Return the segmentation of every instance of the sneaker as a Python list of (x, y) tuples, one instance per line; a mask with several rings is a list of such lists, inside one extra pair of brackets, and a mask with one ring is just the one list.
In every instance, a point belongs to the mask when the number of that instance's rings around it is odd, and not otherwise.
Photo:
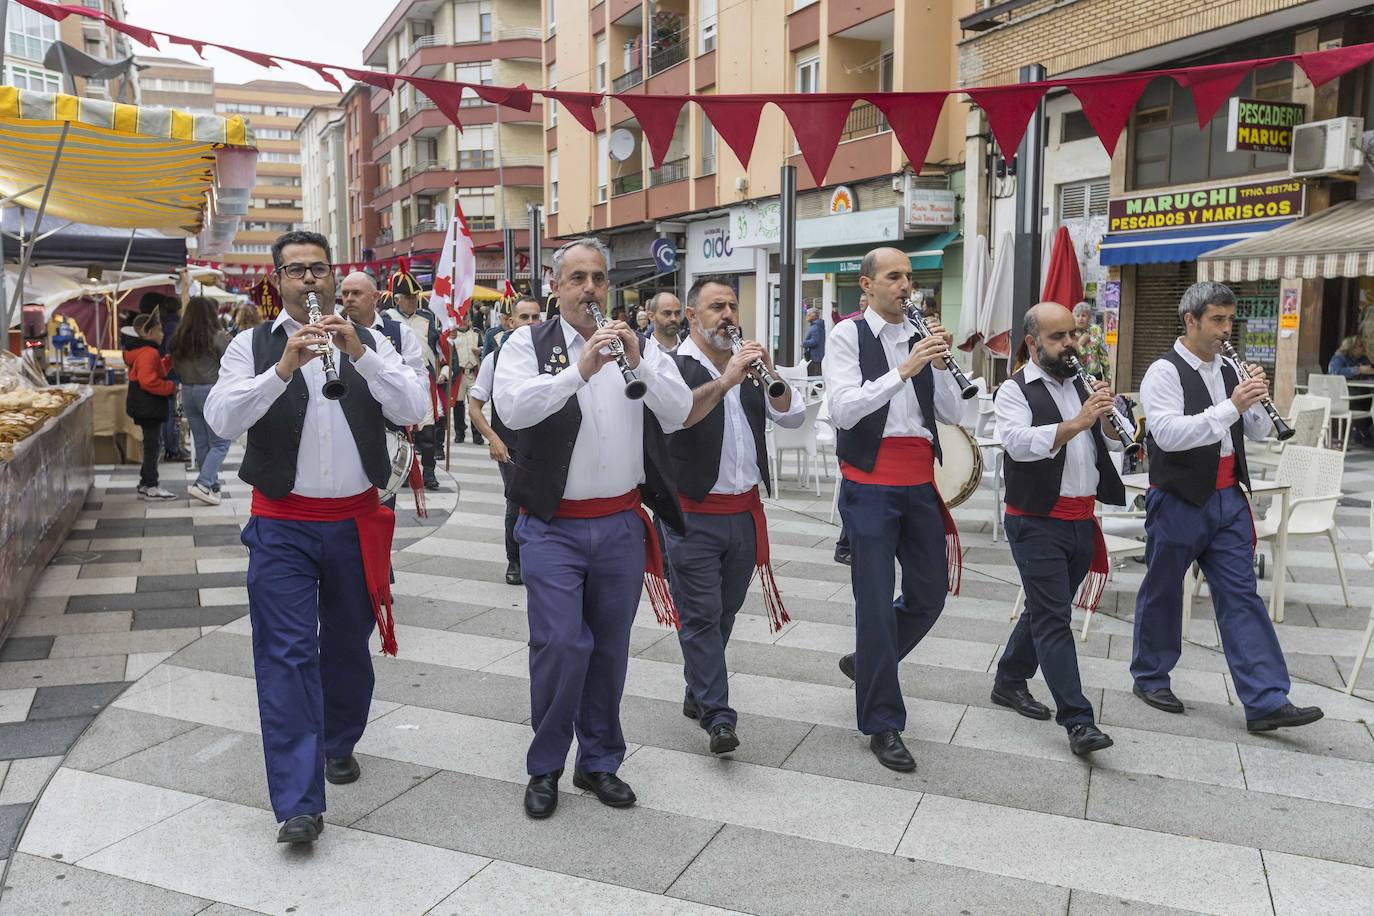
[(188, 495), (198, 500), (207, 505), (216, 506), (221, 504), (221, 497), (219, 492), (206, 487), (199, 483), (195, 483), (188, 490)]
[(147, 493), (148, 487), (142, 484), (139, 484), (136, 489), (137, 497), (141, 500), (147, 498)]
[(178, 499), (177, 495), (156, 485), (150, 487), (144, 488), (140, 495), (142, 499), (165, 500)]

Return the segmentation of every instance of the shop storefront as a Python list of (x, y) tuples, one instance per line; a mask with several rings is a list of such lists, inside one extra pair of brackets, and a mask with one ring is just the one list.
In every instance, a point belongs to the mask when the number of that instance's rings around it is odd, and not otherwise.
[(720, 217), (713, 219), (688, 223), (684, 268), (683, 297), (697, 277), (705, 275), (724, 276), (729, 278), (735, 290), (740, 307), (739, 324), (744, 328), (756, 328), (757, 321), (756, 287), (755, 283), (756, 261), (755, 250), (745, 247), (737, 247), (732, 243), (729, 217)]
[[(875, 246), (871, 244), (835, 246), (818, 249), (806, 258), (806, 273), (833, 275), (834, 299), (842, 316), (858, 308), (860, 267), (864, 256)], [(893, 246), (905, 252), (911, 261), (913, 276), (913, 287), (939, 303), (944, 303), (945, 257), (946, 249), (959, 241), (959, 234), (953, 230), (929, 235), (914, 235), (901, 240)]]

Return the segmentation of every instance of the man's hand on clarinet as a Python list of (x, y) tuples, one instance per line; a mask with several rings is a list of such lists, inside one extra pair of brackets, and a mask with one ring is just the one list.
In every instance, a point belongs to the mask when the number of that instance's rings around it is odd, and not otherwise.
[(318, 357), (319, 353), (315, 348), (329, 339), (323, 328), (308, 324), (303, 326), (289, 336), (284, 351), (275, 368), (278, 377), (288, 382), (293, 373), (310, 361)]
[(613, 328), (608, 327), (597, 330), (587, 339), (582, 353), (578, 359), (577, 367), (585, 382), (589, 381), (604, 365), (616, 359), (609, 349), (611, 341), (620, 337)]
[(334, 345), (347, 354), (354, 362), (364, 356), (364, 347), (358, 335), (354, 324), (336, 314), (323, 315), (318, 326), (331, 335)]
[(929, 364), (948, 353), (948, 347), (944, 339), (938, 336), (929, 336), (916, 341), (910, 352), (898, 367), (899, 374), (905, 380), (909, 379), (918, 374)]

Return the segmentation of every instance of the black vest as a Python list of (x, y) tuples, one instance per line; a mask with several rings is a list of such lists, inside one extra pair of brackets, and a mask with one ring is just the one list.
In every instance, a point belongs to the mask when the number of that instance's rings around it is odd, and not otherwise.
[[(850, 429), (837, 430), (836, 453), (838, 458), (867, 473), (875, 466), (890, 406), (885, 404), (862, 419)], [(876, 380), (891, 371), (883, 344), (872, 332), (864, 318), (860, 316), (853, 320), (857, 330), (859, 365), (862, 382)], [(932, 436), (932, 447), (936, 460), (943, 462), (934, 408), (934, 370), (929, 364), (911, 379), (926, 428)]]
[[(1017, 461), (1006, 455), (1004, 467), (1006, 504), (1033, 515), (1048, 515), (1059, 498), (1067, 451), (1067, 442), (1054, 457), (1031, 462)], [(1097, 423), (1090, 431), (1096, 450), (1096, 466), (1099, 478), (1095, 496), (1103, 504), (1125, 505), (1124, 487), (1110, 455), (1105, 436)], [(1026, 382), (1023, 368), (1012, 376), (1030, 407), (1033, 426), (1058, 425), (1064, 418), (1043, 379)], [(1088, 398), (1081, 382), (1075, 380), (1075, 389), (1081, 402)]]
[[(582, 417), (577, 398), (572, 395), (560, 409), (536, 425), (516, 431), (516, 451), (519, 456), (512, 473), (509, 497), (529, 513), (547, 522), (554, 517), (565, 490), (570, 463)], [(652, 509), (663, 522), (679, 532), (685, 530), (666, 439), (659, 422), (648, 407), (644, 407), (642, 450), (646, 482), (639, 486), (642, 501)], [(554, 346), (562, 347), (565, 341), (562, 320), (551, 320), (530, 326), (536, 366), (541, 374), (556, 374), (560, 371), (577, 371), (575, 361), (554, 364)]]
[[(311, 394), (300, 369), (293, 373), (285, 391), (248, 431), (246, 450), (239, 472), (240, 478), (273, 499), (282, 499), (294, 488), (304, 418)], [(379, 488), (385, 487), (390, 478), (391, 460), (386, 448), (384, 416), (380, 405), (372, 396), (365, 380), (345, 353), (339, 352), (337, 370), (348, 386), (347, 394), (339, 401), (369, 481)], [(260, 375), (275, 365), (284, 351), (288, 334), (284, 328), (265, 324), (252, 329), (252, 344), (255, 372)], [(363, 346), (376, 350), (370, 330), (354, 325)]]
[[(1220, 457), (1220, 442), (1181, 451), (1167, 451), (1157, 446), (1152, 435), (1147, 435), (1146, 442), (1150, 483), (1197, 506), (1203, 506), (1216, 490), (1216, 480)], [(1213, 406), (1212, 398), (1200, 373), (1171, 347), (1162, 357), (1175, 366), (1183, 390), (1185, 415), (1198, 415)], [(1243, 437), (1243, 416), (1230, 427), (1237, 479), (1246, 489), (1250, 489)], [(1221, 368), (1226, 396), (1230, 396), (1238, 382), (1238, 377), (1230, 365), (1223, 360)]]
[[(723, 449), (726, 406), (723, 399), (713, 410), (693, 426), (668, 435), (669, 451), (679, 490), (693, 500), (702, 501), (710, 492), (720, 477), (720, 461)], [(748, 380), (739, 386), (741, 405), (753, 435), (756, 459), (766, 494), (773, 495), (765, 438), (765, 393), (757, 383)], [(711, 374), (696, 358), (674, 352), (672, 356), (689, 388), (694, 390), (713, 381)]]

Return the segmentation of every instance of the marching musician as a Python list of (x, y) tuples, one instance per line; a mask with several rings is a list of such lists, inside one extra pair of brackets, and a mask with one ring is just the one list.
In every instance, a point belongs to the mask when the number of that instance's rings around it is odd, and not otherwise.
[(760, 359), (775, 373), (770, 357), (759, 342), (745, 342), (736, 355), (727, 327), (739, 327), (737, 297), (727, 278), (702, 276), (688, 290), (686, 312), (691, 335), (678, 346), (673, 358), (694, 397), (686, 427), (668, 436), (685, 524), (683, 534), (667, 528), (664, 534), (671, 571), (670, 590), (682, 622), (678, 635), (684, 660), (686, 688), (682, 711), (707, 731), (711, 753), (725, 754), (738, 748), (737, 714), (729, 705), (725, 648), (754, 572), (759, 571), (773, 630), (788, 620), (772, 575), (760, 485), (772, 493), (765, 437), (765, 416), (783, 428), (799, 428), (806, 414), (802, 397), (790, 387), (777, 398), (770, 398), (750, 371)]
[[(222, 360), (219, 379), (206, 401), (206, 420), (219, 435), (232, 439), (248, 434), (239, 476), (253, 487), (252, 515), (241, 535), (250, 557), (247, 578), (255, 671), (269, 791), (273, 810), (280, 823), (278, 842), (311, 843), (323, 829), (324, 780), (337, 784), (358, 780), (361, 771), (352, 751), (365, 727), (374, 683), (368, 641), (375, 624), (381, 631), (383, 652), (396, 654), (388, 578), (394, 514), (377, 502), (377, 490), (388, 483), (392, 463), (385, 444), (385, 421), (407, 426), (424, 418), (427, 396), (388, 339), (333, 314), (335, 284), (327, 239), (316, 233), (295, 231), (278, 237), (272, 247), (275, 270), (269, 277), (284, 306), (276, 321), (235, 337)], [(325, 347), (348, 391), (339, 401), (322, 395), (325, 374), (318, 348)], [(308, 292), (317, 294), (324, 317), (311, 324), (305, 302)]]
[[(640, 348), (640, 338), (624, 322), (612, 321), (600, 329), (586, 306), (604, 307), (608, 289), (608, 252), (598, 240), (582, 237), (562, 246), (552, 259), (561, 310), (558, 318), (517, 329), (505, 342), (495, 371), (494, 404), (504, 423), (517, 432), (510, 495), (523, 509), (516, 525), (528, 606), (533, 739), (525, 761), (530, 777), (523, 804), (529, 817), (546, 818), (556, 810), (559, 778), (575, 733), (579, 742), (573, 784), (611, 807), (628, 807), (636, 801), (632, 788), (616, 776), (626, 748), (619, 720), (632, 625), (644, 584), (660, 622), (677, 622), (663, 576), (656, 533), (640, 502), (648, 502), (669, 527), (681, 532), (683, 524), (663, 431), (680, 429), (692, 408), (692, 395), (669, 356), (656, 348)], [(642, 403), (628, 398), (612, 341), (623, 349), (623, 362), (648, 387)]]
[[(879, 763), (898, 772), (915, 770), (915, 762), (902, 740), (906, 714), (898, 677), (898, 662), (913, 650), (942, 613), (946, 590), (957, 591), (960, 566), (957, 529), (933, 483), (933, 465), (941, 456), (936, 419), (957, 424), (961, 411), (960, 390), (939, 359), (948, 352), (950, 338), (936, 320), (927, 323), (932, 336), (921, 337), (902, 308), (913, 287), (908, 255), (891, 247), (870, 250), (861, 263), (860, 283), (868, 302), (862, 315), (834, 326), (823, 365), (827, 402), (838, 431), (836, 448), (843, 476), (838, 504), (851, 549), (851, 577), (856, 606), (856, 652), (840, 659), (840, 669), (856, 683), (857, 721)], [(902, 566), (901, 596), (894, 602), (894, 556)]]
[(1114, 407), (1106, 382), (1099, 381), (1089, 392), (1066, 357), (1076, 356), (1074, 314), (1055, 302), (1034, 305), (1024, 317), (1024, 338), (1030, 361), (998, 389), (995, 405), (998, 431), (1005, 450), (1005, 531), (1025, 592), (1025, 607), (998, 662), (991, 700), (1032, 719), (1049, 720), (1050, 709), (1031, 695), (1026, 683), (1039, 667), (1055, 701), (1057, 723), (1067, 729), (1071, 751), (1079, 756), (1110, 747), (1113, 741), (1095, 725), (1092, 706), (1083, 694), (1070, 619), (1076, 592), (1083, 607), (1094, 609), (1109, 571), (1105, 542), (1094, 516), (1094, 501), (1115, 505), (1125, 504), (1125, 491), (1108, 447), (1121, 448), (1110, 425), (1102, 421)]
[(392, 307), (386, 310), (386, 316), (408, 326), (419, 343), (427, 370), (430, 393), (430, 407), (415, 433), (415, 440), (420, 453), (425, 489), (437, 491), (441, 489), (435, 470), (437, 457), (445, 444), (446, 420), (439, 410), (442, 399), (438, 392), (445, 386), (450, 372), (440, 340), (441, 332), (440, 323), (434, 313), (420, 304), (421, 285), (403, 262), (389, 281)]
[(1169, 351), (1149, 367), (1140, 389), (1149, 431), (1146, 442), (1151, 486), (1146, 497), (1147, 569), (1137, 596), (1131, 669), (1135, 694), (1152, 707), (1175, 714), (1186, 709), (1170, 688), (1170, 673), (1181, 655), (1183, 579), (1195, 561), (1209, 583), (1222, 647), (1251, 732), (1312, 724), (1324, 716), (1320, 707), (1295, 707), (1288, 699), (1290, 680), (1276, 632), (1258, 593), (1253, 565), (1255, 534), (1251, 510), (1241, 486), (1250, 489), (1243, 438), (1263, 440), (1274, 426), (1259, 403), (1267, 396), (1267, 382), (1259, 366), (1248, 367), (1252, 377), (1241, 379), (1233, 366), (1217, 357), (1230, 334), (1237, 304), (1232, 290), (1217, 282), (1198, 282), (1186, 289), (1178, 310), (1184, 333)]

